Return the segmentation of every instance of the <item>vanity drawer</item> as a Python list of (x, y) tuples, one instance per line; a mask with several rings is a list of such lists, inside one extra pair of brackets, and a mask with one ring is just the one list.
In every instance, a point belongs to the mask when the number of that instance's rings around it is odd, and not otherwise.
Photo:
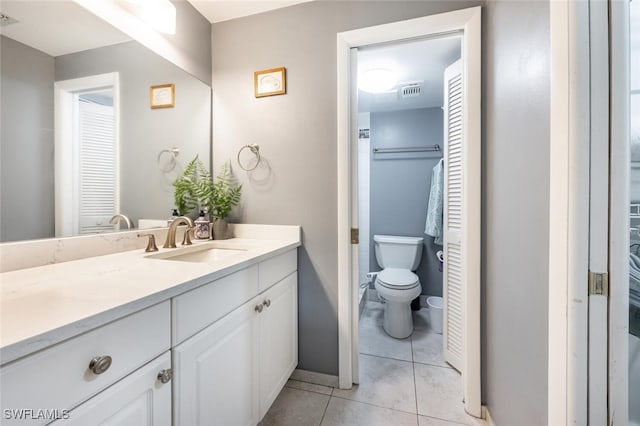
[(172, 308), (173, 346), (177, 345), (235, 309), (258, 294), (258, 265), (254, 265), (204, 285), (172, 299)]
[[(2, 367), (0, 374), (1, 387), (0, 396), (3, 418), (2, 424), (44, 424), (50, 422), (51, 418), (36, 418), (31, 420), (7, 419), (7, 410), (34, 410), (30, 417), (36, 417), (38, 410), (66, 410), (76, 406), (170, 348), (170, 302), (166, 301), (29, 356)], [(102, 362), (98, 360), (94, 363), (95, 373), (90, 368), (90, 363), (97, 357), (103, 357)], [(111, 358), (111, 363), (108, 367), (107, 356)], [(100, 367), (105, 368), (102, 373)]]
[(297, 250), (295, 249), (262, 262), (259, 265), (259, 292), (262, 292), (292, 273), (297, 270)]

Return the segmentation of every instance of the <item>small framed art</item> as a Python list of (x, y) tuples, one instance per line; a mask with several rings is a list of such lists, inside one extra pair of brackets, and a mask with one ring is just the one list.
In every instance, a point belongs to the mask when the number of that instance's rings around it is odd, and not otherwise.
[(286, 92), (286, 84), (285, 67), (276, 68), (259, 71), (254, 72), (254, 85), (255, 97), (261, 97), (285, 94)]
[(175, 106), (175, 84), (163, 84), (163, 85), (150, 86), (150, 106), (152, 109), (161, 108), (171, 108)]

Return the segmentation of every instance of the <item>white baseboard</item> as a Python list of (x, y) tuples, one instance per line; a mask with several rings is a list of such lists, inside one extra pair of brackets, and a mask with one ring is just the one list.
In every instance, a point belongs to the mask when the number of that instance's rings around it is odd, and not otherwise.
[(299, 369), (295, 369), (290, 378), (296, 380), (304, 382), (337, 388), (339, 383), (338, 376), (331, 375), (304, 370)]

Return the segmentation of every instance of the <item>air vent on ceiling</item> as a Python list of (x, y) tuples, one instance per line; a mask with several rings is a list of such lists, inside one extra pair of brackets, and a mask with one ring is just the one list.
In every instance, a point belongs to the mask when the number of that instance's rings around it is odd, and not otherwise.
[(4, 27), (19, 22), (19, 21), (1, 12), (0, 13), (0, 27)]
[(403, 98), (408, 98), (420, 96), (422, 95), (422, 87), (424, 83), (423, 81), (418, 81), (420, 82), (415, 82), (400, 84), (400, 96)]

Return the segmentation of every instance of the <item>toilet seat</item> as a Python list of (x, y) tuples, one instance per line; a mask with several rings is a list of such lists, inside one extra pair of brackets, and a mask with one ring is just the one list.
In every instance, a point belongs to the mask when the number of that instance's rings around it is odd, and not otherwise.
[(419, 285), (419, 277), (408, 269), (390, 268), (386, 268), (377, 275), (377, 280), (379, 284), (390, 289), (402, 290), (403, 289), (410, 289), (418, 285)]

